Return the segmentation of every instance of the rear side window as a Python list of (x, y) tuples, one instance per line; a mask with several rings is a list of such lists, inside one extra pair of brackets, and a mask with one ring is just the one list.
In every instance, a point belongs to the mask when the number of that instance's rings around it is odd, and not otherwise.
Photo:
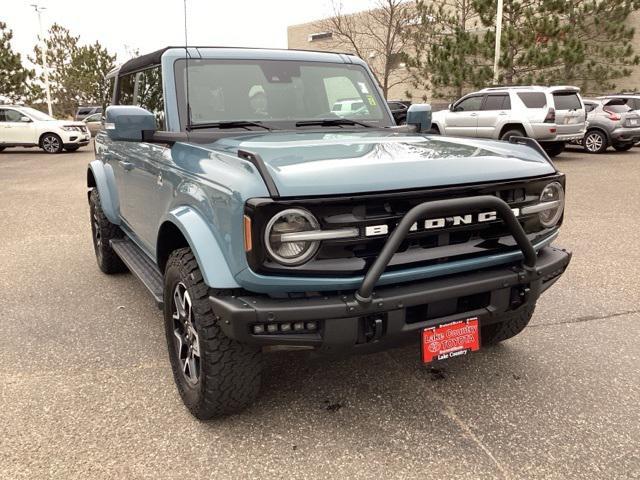
[(573, 92), (557, 92), (553, 94), (554, 102), (556, 110), (574, 110), (581, 109), (582, 105), (577, 93)]
[(586, 103), (584, 104), (585, 110), (586, 112), (590, 112), (594, 110), (596, 108), (597, 104), (590, 103)]
[(528, 108), (544, 108), (546, 105), (546, 97), (544, 93), (540, 92), (523, 92), (517, 94), (520, 99), (525, 105)]
[(134, 100), (135, 104), (155, 114), (157, 125), (159, 130), (165, 130), (164, 111), (164, 103), (162, 85), (161, 79), (160, 66), (156, 66), (145, 70), (137, 74), (137, 81), (136, 96)]
[(118, 99), (117, 103), (121, 105), (134, 105), (135, 76), (135, 74), (129, 74), (123, 76), (119, 78), (118, 85)]
[(483, 105), (482, 110), (506, 110), (511, 108), (509, 95), (488, 95)]

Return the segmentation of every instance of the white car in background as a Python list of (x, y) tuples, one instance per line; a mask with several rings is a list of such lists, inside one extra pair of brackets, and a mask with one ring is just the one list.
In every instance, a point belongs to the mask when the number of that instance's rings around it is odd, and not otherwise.
[(330, 111), (336, 115), (343, 117), (346, 116), (350, 116), (367, 115), (369, 112), (367, 107), (362, 99), (348, 99), (346, 100), (342, 100), (335, 102)]
[(61, 120), (57, 120), (39, 111), (29, 107), (6, 105), (0, 105), (0, 151), (10, 147), (38, 147), (51, 154), (60, 153), (63, 149), (71, 152), (89, 143), (91, 136), (87, 127), (83, 122)]
[(491, 87), (467, 95), (450, 105), (447, 110), (434, 112), (432, 116), (432, 133), (453, 136), (488, 138), (507, 141), (514, 136), (530, 137), (537, 140), (550, 156), (558, 155), (563, 151), (566, 142), (583, 140), (586, 128), (586, 113), (580, 94), (580, 89), (572, 86), (556, 86), (552, 87), (534, 86), (512, 86), (510, 87)]

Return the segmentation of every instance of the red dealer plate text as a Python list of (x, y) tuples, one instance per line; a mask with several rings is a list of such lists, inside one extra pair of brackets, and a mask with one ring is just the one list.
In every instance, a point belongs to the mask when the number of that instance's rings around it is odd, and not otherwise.
[(425, 364), (434, 360), (442, 360), (466, 354), (471, 351), (477, 351), (480, 347), (480, 339), (478, 318), (474, 317), (465, 320), (457, 321), (433, 327), (425, 328), (422, 332), (422, 359)]

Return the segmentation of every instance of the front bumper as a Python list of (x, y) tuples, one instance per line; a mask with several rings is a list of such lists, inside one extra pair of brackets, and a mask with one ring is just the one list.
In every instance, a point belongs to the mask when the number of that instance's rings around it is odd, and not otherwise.
[(89, 131), (85, 132), (77, 131), (64, 131), (61, 137), (65, 147), (70, 146), (82, 146), (86, 145), (90, 142), (91, 136)]
[[(535, 304), (539, 296), (559, 278), (570, 262), (571, 254), (565, 250), (546, 246), (537, 253), (535, 269), (518, 266), (505, 266), (405, 284), (374, 289), (371, 302), (359, 302), (354, 296), (356, 292), (294, 299), (275, 299), (265, 295), (211, 296), (210, 301), (225, 334), (239, 342), (265, 346), (311, 347), (327, 353), (364, 353), (383, 349), (420, 338), (418, 332), (424, 328), (459, 319), (478, 317), (481, 326), (497, 322), (527, 306)], [(300, 331), (295, 331), (290, 327), (296, 323), (304, 325)], [(254, 334), (255, 325), (261, 325), (264, 333)], [(272, 325), (273, 332), (268, 332), (267, 325)], [(288, 326), (286, 331), (282, 331), (283, 324)]]

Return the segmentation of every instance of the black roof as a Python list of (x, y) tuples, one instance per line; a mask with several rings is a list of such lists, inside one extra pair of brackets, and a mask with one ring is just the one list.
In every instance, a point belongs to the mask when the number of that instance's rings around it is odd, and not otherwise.
[(119, 70), (119, 75), (141, 70), (147, 67), (159, 64), (161, 63), (161, 55), (167, 50), (171, 48), (178, 48), (176, 47), (165, 47), (161, 49), (129, 60), (122, 65)]
[[(131, 59), (124, 63), (118, 70), (118, 75), (121, 75), (142, 70), (144, 69), (161, 63), (161, 58), (165, 51), (176, 48), (228, 48), (254, 50), (288, 50), (297, 51), (295, 50), (313, 52), (313, 50), (287, 49), (260, 48), (242, 47), (229, 47), (209, 46), (205, 47), (201, 46), (190, 46), (186, 47), (184, 45), (180, 46), (168, 46), (150, 53)], [(346, 55), (354, 55), (353, 53), (349, 52), (316, 51), (320, 53), (330, 53)]]

